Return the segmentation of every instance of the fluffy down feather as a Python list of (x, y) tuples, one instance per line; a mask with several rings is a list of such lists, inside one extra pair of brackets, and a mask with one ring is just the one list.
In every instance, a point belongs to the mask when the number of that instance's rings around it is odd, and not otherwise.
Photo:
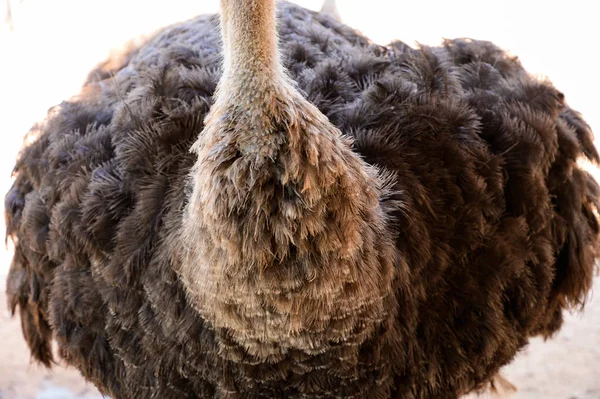
[(14, 168), (15, 183), (5, 198), (8, 236), (16, 245), (7, 285), (9, 307), (20, 314), (23, 332), (35, 359), (49, 366), (52, 360), (51, 339), (56, 339), (61, 355), (104, 393), (115, 398), (272, 397), (324, 398), (337, 396), (423, 398), (457, 397), (487, 382), (535, 335), (549, 336), (561, 327), (563, 309), (582, 305), (591, 284), (598, 247), (598, 185), (576, 162), (580, 158), (599, 161), (590, 129), (551, 84), (528, 76), (516, 59), (489, 43), (464, 39), (446, 41), (442, 47), (413, 49), (400, 42), (381, 47), (331, 19), (283, 2), (279, 17), (280, 43), (286, 68), (302, 93), (345, 134), (353, 139), (352, 150), (393, 178), (378, 200), (386, 216), (389, 238), (395, 240), (398, 271), (389, 313), (395, 315), (359, 345), (356, 358), (341, 360), (335, 351), (311, 352), (293, 351), (271, 363), (259, 362), (251, 355), (226, 346), (191, 304), (177, 273), (182, 219), (192, 186), (188, 176), (197, 156), (188, 151), (201, 131), (220, 75), (220, 48), (216, 16), (203, 16), (166, 29), (116, 62), (108, 62), (93, 71), (81, 93), (51, 110), (46, 120), (33, 128)]

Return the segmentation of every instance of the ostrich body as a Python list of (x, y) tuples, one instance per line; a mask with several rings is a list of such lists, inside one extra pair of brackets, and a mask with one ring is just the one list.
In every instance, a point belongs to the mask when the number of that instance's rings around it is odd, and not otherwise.
[(413, 49), (399, 42), (380, 47), (332, 19), (286, 3), (280, 4), (277, 41), (274, 0), (221, 0), (222, 69), (217, 17), (205, 16), (170, 27), (127, 55), (122, 65), (106, 64), (92, 72), (80, 95), (53, 109), (45, 122), (33, 128), (15, 167), (15, 183), (6, 198), (8, 234), (16, 244), (7, 286), (11, 309), (20, 313), (24, 335), (36, 359), (49, 366), (52, 338), (57, 340), (60, 354), (103, 392), (115, 398), (256, 397), (304, 397), (427, 398), (456, 397), (487, 384), (533, 335), (550, 335), (561, 327), (563, 308), (581, 304), (590, 287), (598, 245), (598, 186), (576, 163), (579, 156), (598, 161), (589, 127), (550, 84), (533, 79), (514, 59), (489, 43), (466, 40), (446, 41), (442, 47)]

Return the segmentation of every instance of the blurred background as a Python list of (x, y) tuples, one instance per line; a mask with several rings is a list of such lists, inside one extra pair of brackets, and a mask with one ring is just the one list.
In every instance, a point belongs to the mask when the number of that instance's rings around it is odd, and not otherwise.
[[(163, 26), (190, 18), (198, 14), (218, 12), (218, 0), (153, 2), (137, 0), (5, 0), (0, 9), (0, 192), (3, 196), (11, 184), (10, 173), (24, 134), (34, 122), (44, 118), (48, 108), (77, 93), (90, 69), (130, 39), (150, 34)], [(596, 96), (600, 91), (600, 80), (598, 76), (600, 27), (597, 5), (589, 0), (554, 1), (514, 0), (493, 1), (459, 0), (450, 1), (436, 0), (407, 2), (387, 0), (338, 0), (339, 13), (347, 24), (361, 31), (373, 41), (383, 45), (397, 38), (413, 46), (417, 42), (430, 45), (438, 45), (443, 38), (468, 37), (492, 41), (518, 56), (530, 72), (550, 79), (564, 93), (570, 105), (581, 112), (595, 131), (600, 132), (600, 102)], [(600, 300), (592, 295), (583, 314), (568, 315), (561, 333), (549, 341), (534, 340), (505, 371), (504, 376), (520, 389), (512, 398), (600, 399)], [(1, 247), (0, 255), (0, 399), (97, 399), (101, 397), (93, 387), (82, 380), (77, 371), (58, 366), (50, 373), (31, 363), (21, 333), (18, 319), (11, 319), (5, 305), (4, 284), (12, 250)], [(323, 0), (297, 0), (294, 2), (311, 9), (320, 9)]]

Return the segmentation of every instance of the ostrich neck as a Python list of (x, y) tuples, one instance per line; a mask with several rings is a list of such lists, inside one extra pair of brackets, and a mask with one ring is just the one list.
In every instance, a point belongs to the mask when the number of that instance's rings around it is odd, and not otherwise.
[(221, 82), (235, 82), (238, 89), (247, 91), (249, 81), (276, 79), (281, 75), (280, 61), (277, 44), (275, 0), (221, 0), (221, 28), (224, 50), (224, 78)]
[(316, 356), (326, 350), (358, 351), (361, 343), (368, 339), (392, 313), (395, 248), (392, 239), (386, 233), (386, 216), (378, 204), (384, 185), (377, 171), (363, 162), (350, 148), (350, 144), (319, 110), (305, 100), (288, 82), (278, 57), (274, 0), (222, 0), (222, 34), (224, 42), (224, 70), (213, 105), (205, 120), (205, 127), (192, 149), (199, 156), (191, 174), (193, 189), (187, 205), (182, 227), (183, 251), (179, 273), (191, 303), (220, 335), (223, 356), (236, 359), (236, 347), (255, 361), (279, 361), (294, 349)]

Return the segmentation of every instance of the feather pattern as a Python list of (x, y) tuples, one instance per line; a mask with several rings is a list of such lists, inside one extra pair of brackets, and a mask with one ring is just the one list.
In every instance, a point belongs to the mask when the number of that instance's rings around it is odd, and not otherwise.
[[(253, 290), (270, 288), (268, 284), (220, 286), (231, 303), (246, 302), (249, 308), (225, 313), (247, 329), (246, 336), (230, 334), (199, 309), (180, 272), (187, 233), (182, 227), (195, 184), (189, 176), (199, 155), (189, 150), (200, 137), (220, 76), (221, 49), (216, 16), (204, 16), (167, 28), (114, 62), (106, 62), (93, 71), (81, 93), (51, 110), (46, 120), (33, 128), (14, 169), (15, 182), (5, 199), (8, 237), (16, 243), (7, 284), (9, 307), (20, 315), (25, 338), (35, 359), (50, 366), (52, 338), (58, 342), (60, 354), (105, 394), (115, 398), (276, 397), (440, 398), (460, 396), (489, 382), (534, 335), (550, 336), (561, 327), (563, 309), (582, 306), (591, 284), (598, 247), (599, 185), (576, 162), (581, 158), (599, 162), (590, 128), (550, 83), (531, 78), (516, 59), (490, 43), (466, 39), (448, 40), (441, 46), (412, 48), (398, 41), (381, 47), (331, 18), (281, 2), (278, 27), (282, 60), (297, 89), (345, 135), (338, 150), (349, 158), (348, 164), (324, 163), (322, 173), (302, 171), (302, 184), (283, 186), (259, 181), (262, 175), (251, 168), (231, 168), (240, 154), (230, 153), (209, 166), (233, 181), (256, 181), (265, 200), (254, 210), (258, 226), (251, 238), (231, 229), (231, 245), (260, 259), (302, 259), (315, 270), (294, 265), (262, 270), (261, 281), (287, 282), (291, 291), (315, 276), (324, 276), (299, 308), (275, 291), (266, 303), (254, 304)], [(291, 215), (304, 209), (307, 193), (326, 184), (353, 188), (356, 181), (333, 180), (335, 169), (354, 168), (354, 155), (368, 172), (357, 172), (380, 211), (373, 213), (351, 198), (315, 191), (312, 241), (294, 241), (303, 234), (287, 230), (269, 215)], [(283, 349), (275, 341), (264, 347), (252, 312), (262, 307), (295, 315), (318, 334)], [(364, 244), (352, 269), (353, 292), (340, 292), (335, 303), (317, 300), (345, 277), (337, 259), (320, 258), (325, 248), (353, 247), (359, 241)], [(299, 159), (288, 158), (299, 166), (327, 156), (331, 144), (325, 140)], [(242, 192), (212, 192), (216, 208), (237, 203)], [(353, 211), (372, 221), (368, 225), (328, 224), (328, 217), (351, 221)], [(338, 309), (337, 318), (320, 320), (323, 308)], [(343, 242), (342, 230), (355, 231), (355, 243)], [(206, 270), (205, 283), (210, 294), (213, 270)], [(240, 215), (229, 209), (233, 224)], [(360, 337), (339, 346), (349, 336)], [(278, 245), (292, 240), (295, 247)], [(257, 270), (241, 270), (251, 277)], [(218, 312), (228, 312), (225, 302)]]

